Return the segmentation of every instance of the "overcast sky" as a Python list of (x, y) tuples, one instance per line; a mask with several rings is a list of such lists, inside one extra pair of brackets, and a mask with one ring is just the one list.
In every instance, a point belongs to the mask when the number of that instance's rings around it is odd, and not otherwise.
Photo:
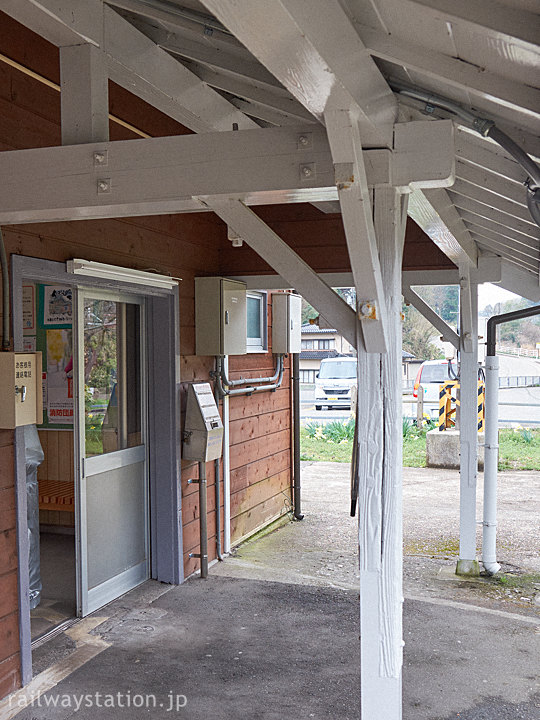
[(480, 311), (487, 305), (494, 305), (499, 302), (504, 302), (511, 299), (519, 299), (519, 296), (515, 294), (503, 289), (496, 285), (489, 283), (485, 283), (478, 286), (478, 306)]

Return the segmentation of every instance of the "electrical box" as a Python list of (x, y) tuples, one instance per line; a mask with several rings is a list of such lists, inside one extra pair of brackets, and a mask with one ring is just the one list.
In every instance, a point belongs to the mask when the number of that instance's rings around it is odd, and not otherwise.
[(272, 352), (276, 354), (301, 353), (301, 296), (289, 293), (277, 293), (272, 295)]
[(188, 395), (185, 422), (183, 451), (182, 458), (206, 462), (220, 458), (222, 452), (223, 426), (210, 384), (206, 382), (188, 385)]
[(13, 429), (20, 426), (43, 423), (42, 364), (41, 353), (0, 352), (0, 429)]
[(220, 277), (203, 277), (195, 279), (195, 314), (196, 336), (196, 355), (233, 355), (246, 354), (246, 284), (241, 282)]

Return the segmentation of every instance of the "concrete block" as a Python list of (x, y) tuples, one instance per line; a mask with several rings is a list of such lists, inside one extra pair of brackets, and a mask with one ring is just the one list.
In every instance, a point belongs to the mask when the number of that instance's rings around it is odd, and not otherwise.
[[(441, 432), (437, 429), (428, 432), (426, 436), (426, 465), (430, 467), (452, 469), (459, 469), (460, 465), (460, 430), (446, 430)], [(484, 459), (484, 433), (478, 433), (478, 469), (483, 471)]]

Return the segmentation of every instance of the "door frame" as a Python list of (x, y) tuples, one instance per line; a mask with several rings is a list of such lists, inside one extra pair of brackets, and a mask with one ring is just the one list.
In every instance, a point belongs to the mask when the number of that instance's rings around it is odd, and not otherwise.
[[(76, 288), (73, 295), (73, 348), (77, 350), (73, 354), (75, 412), (74, 419), (75, 468), (79, 467), (79, 476), (76, 480), (75, 493), (76, 533), (76, 555), (77, 617), (84, 617), (150, 578), (150, 547), (148, 418), (148, 361), (146, 325), (146, 314), (147, 300), (143, 293), (129, 294), (119, 289), (112, 291), (83, 285)], [(139, 364), (140, 369), (141, 425), (141, 435), (142, 445), (102, 454), (89, 459), (86, 455), (85, 440), (85, 409), (81, 391), (84, 384), (84, 303), (87, 298), (134, 304), (139, 308), (140, 331)], [(140, 567), (131, 567), (108, 580), (105, 602), (102, 597), (97, 605), (94, 599), (95, 589), (88, 588), (88, 529), (87, 496), (88, 469), (90, 464), (99, 466), (90, 476), (109, 470), (118, 469), (126, 464), (126, 459), (130, 459), (132, 463), (144, 462), (144, 505), (145, 577), (141, 581)], [(103, 595), (104, 590), (102, 586), (99, 594)]]
[[(150, 546), (151, 578), (165, 583), (180, 584), (184, 581), (181, 492), (180, 373), (179, 322), (179, 286), (167, 289), (66, 272), (66, 263), (45, 260), (18, 255), (11, 255), (11, 285), (14, 350), (23, 350), (23, 331), (22, 286), (24, 282), (30, 282), (71, 285), (74, 289), (80, 286), (88, 290), (100, 290), (142, 296), (146, 299), (146, 318), (148, 437), (148, 467), (150, 506)], [(21, 677), (23, 686), (32, 680), (32, 663), (29, 594), (26, 477), (23, 428), (16, 428), (15, 433), (15, 474), (17, 529), (20, 649), (21, 653)], [(79, 440), (74, 426), (74, 443)], [(79, 477), (79, 468), (75, 467), (75, 478)]]

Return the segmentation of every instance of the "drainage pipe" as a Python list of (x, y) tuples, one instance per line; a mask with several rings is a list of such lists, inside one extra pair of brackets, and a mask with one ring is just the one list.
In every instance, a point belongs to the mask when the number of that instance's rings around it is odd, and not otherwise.
[[(223, 395), (223, 424), (224, 428), (223, 445), (223, 496), (224, 509), (223, 532), (223, 551), (226, 555), (231, 552), (231, 536), (230, 529), (231, 521), (230, 498), (231, 494), (230, 473), (230, 418), (229, 395)], [(228, 355), (223, 358), (223, 367), (226, 373), (228, 372)], [(220, 377), (219, 374), (216, 378), (218, 390), (220, 385)]]
[[(215, 464), (215, 495), (216, 517), (216, 556), (219, 562), (223, 560), (221, 541), (221, 498), (220, 477), (221, 459), (216, 457)], [(215, 384), (214, 389), (215, 400), (219, 412), (219, 405), (220, 399), (218, 390)]]
[(492, 317), (487, 322), (487, 351), (485, 363), (485, 443), (484, 476), (483, 527), (482, 562), (485, 570), (490, 576), (496, 573), (501, 569), (496, 560), (497, 489), (498, 461), (498, 402), (499, 380), (499, 359), (496, 355), (496, 331), (499, 324), (540, 314), (540, 306), (535, 306)]
[(300, 416), (301, 412), (300, 399), (300, 380), (299, 353), (292, 353), (292, 375), (293, 397), (293, 494), (294, 516), (295, 520), (301, 520), (305, 517), (301, 512), (301, 475), (300, 452)]
[(0, 262), (2, 278), (2, 343), (1, 350), (5, 351), (9, 350), (10, 344), (10, 317), (9, 312), (10, 308), (9, 301), (9, 274), (7, 258), (2, 232), (0, 227)]
[(493, 575), (499, 571), (501, 566), (497, 563), (496, 556), (497, 491), (498, 457), (498, 393), (499, 359), (496, 355), (487, 355), (485, 363), (485, 424), (483, 520), (482, 562), (485, 570), (489, 575)]

